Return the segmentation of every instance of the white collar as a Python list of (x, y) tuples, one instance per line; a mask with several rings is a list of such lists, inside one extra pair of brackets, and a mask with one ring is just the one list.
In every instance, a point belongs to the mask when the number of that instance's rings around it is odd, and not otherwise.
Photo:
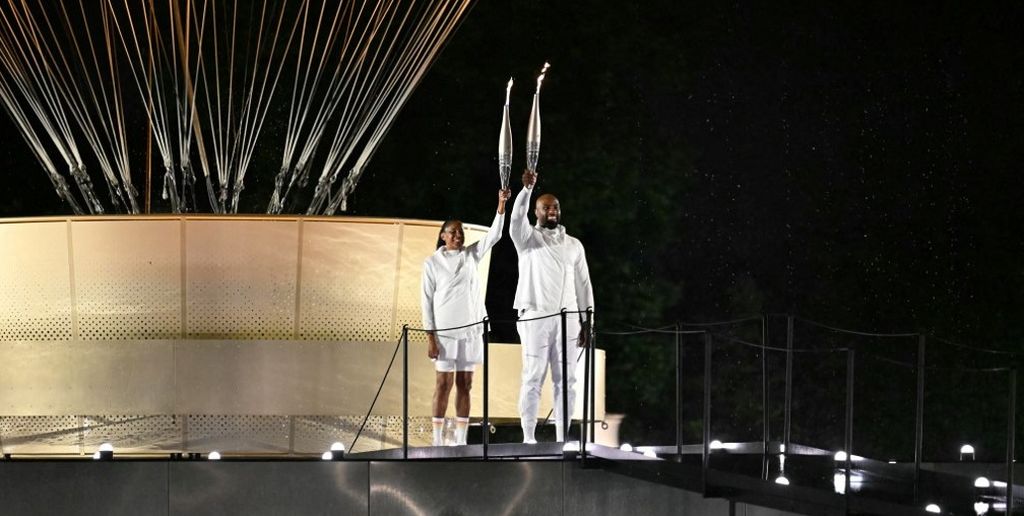
[(565, 227), (559, 224), (553, 229), (548, 229), (538, 224), (534, 227), (539, 230), (544, 234), (548, 236), (560, 236), (566, 233)]

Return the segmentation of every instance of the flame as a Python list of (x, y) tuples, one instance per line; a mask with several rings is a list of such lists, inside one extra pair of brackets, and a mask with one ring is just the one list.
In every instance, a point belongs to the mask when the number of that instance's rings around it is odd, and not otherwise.
[(513, 85), (513, 78), (510, 77), (510, 79), (507, 84), (505, 105), (507, 106), (509, 104), (510, 94), (511, 89)]
[(541, 84), (546, 74), (546, 71), (551, 67), (550, 63), (545, 62), (543, 66), (540, 74), (537, 79), (537, 87), (536, 92), (538, 95), (541, 87)]

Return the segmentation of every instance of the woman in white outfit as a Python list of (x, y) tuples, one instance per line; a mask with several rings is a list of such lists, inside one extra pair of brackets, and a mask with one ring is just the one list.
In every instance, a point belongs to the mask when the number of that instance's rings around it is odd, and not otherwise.
[[(486, 254), (501, 238), (504, 222), (505, 204), (510, 196), (510, 189), (498, 192), (497, 213), (488, 232), (482, 240), (464, 247), (464, 233), (460, 220), (449, 220), (442, 225), (439, 235), (438, 248), (424, 263), (422, 281), (422, 306), (423, 322), (428, 338), (428, 357), (435, 360), (436, 382), (433, 404), (433, 446), (442, 445), (444, 420), (452, 384), (456, 386), (456, 417), (455, 438), (458, 445), (465, 445), (470, 411), (470, 392), (475, 364), (481, 363), (483, 354), (482, 326), (477, 324), (486, 317), (484, 300), (480, 291), (477, 275), (478, 264)], [(463, 326), (467, 327), (455, 330), (435, 331)]]

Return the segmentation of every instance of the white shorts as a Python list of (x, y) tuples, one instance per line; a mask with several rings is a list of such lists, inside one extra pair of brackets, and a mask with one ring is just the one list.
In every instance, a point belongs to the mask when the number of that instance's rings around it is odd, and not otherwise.
[(435, 370), (438, 372), (474, 372), (476, 363), (460, 360), (435, 360)]
[(476, 363), (480, 362), (482, 350), (482, 343), (480, 337), (475, 335), (467, 338), (454, 338), (441, 335), (438, 339), (441, 350), (441, 355), (435, 362), (435, 368), (436, 372), (474, 371)]

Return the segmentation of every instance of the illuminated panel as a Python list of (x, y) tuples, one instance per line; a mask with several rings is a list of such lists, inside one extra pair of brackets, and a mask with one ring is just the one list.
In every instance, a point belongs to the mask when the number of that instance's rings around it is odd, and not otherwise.
[(178, 338), (182, 333), (181, 272), (181, 220), (152, 220), (118, 221), (106, 220), (101, 221), (76, 221), (72, 223), (72, 236), (78, 320), (78, 338), (85, 340), (145, 339)]
[(70, 274), (67, 246), (67, 223), (61, 220), (47, 222), (0, 224), (0, 314), (0, 341), (66, 341), (72, 338), (72, 308)]
[(187, 219), (185, 235), (186, 261), (186, 321), (188, 338), (249, 338), (260, 339), (291, 338), (294, 334), (298, 232), (298, 221), (223, 220)]
[(301, 277), (299, 338), (305, 340), (366, 341), (394, 341), (391, 328), (394, 309), (396, 268), (399, 238), (399, 225), (390, 223), (342, 224), (325, 221), (306, 221), (303, 225), (302, 266)]

